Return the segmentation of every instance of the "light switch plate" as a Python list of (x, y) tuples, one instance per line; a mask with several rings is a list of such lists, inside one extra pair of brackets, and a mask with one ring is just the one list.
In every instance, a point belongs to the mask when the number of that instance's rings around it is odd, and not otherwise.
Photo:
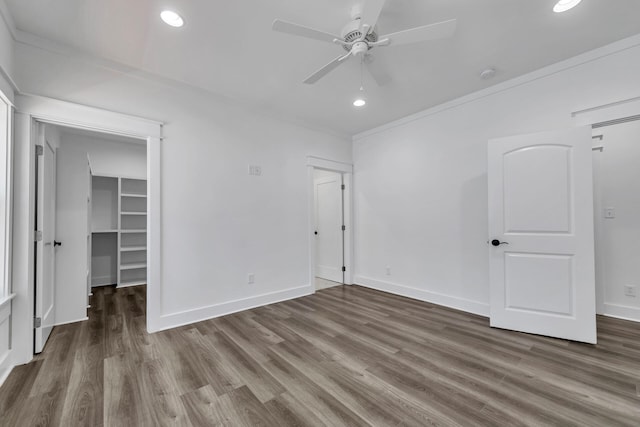
[(249, 165), (248, 167), (248, 171), (249, 175), (257, 176), (261, 176), (261, 166), (257, 165)]
[(604, 214), (605, 218), (610, 219), (615, 218), (616, 214), (615, 213), (615, 208), (611, 207), (608, 207), (603, 210), (605, 211)]

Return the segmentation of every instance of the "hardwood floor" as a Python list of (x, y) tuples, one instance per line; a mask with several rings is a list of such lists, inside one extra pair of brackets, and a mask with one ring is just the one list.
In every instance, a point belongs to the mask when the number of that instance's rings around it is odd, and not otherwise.
[(594, 346), (488, 328), (488, 319), (356, 286), (341, 286), (319, 291), (315, 295), (263, 307), (151, 335), (145, 332), (145, 287), (96, 289), (88, 321), (55, 328), (45, 349), (31, 364), (16, 367), (0, 390), (0, 425), (5, 426), (207, 426), (211, 425), (268, 426), (342, 425), (407, 426), (446, 425), (485, 426), (559, 425), (564, 426), (640, 426), (640, 324), (599, 317), (598, 346)]

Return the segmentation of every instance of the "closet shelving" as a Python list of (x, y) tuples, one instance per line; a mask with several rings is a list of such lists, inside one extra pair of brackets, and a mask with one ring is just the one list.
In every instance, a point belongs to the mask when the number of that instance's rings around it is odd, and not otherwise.
[(121, 287), (147, 284), (147, 247), (146, 243), (147, 223), (147, 185), (144, 179), (117, 177), (92, 176), (92, 202), (92, 286), (115, 284)]
[(120, 190), (120, 241), (118, 258), (119, 262), (119, 269), (118, 280), (119, 286), (132, 286), (146, 283), (147, 271), (147, 249), (146, 245), (147, 209), (147, 184), (146, 180), (126, 178), (120, 178), (119, 186)]

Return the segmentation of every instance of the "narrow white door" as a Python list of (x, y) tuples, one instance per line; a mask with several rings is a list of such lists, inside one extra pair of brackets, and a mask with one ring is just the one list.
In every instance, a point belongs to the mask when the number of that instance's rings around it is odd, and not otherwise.
[(565, 131), (516, 136), (489, 141), (488, 153), (489, 243), (490, 249), (490, 324), (495, 327), (591, 343), (596, 343), (592, 170), (591, 129), (585, 127)]
[(328, 173), (324, 176), (314, 180), (315, 192), (316, 224), (316, 276), (331, 281), (343, 283), (343, 234), (342, 177), (339, 173)]
[(39, 143), (42, 148), (37, 154), (37, 192), (36, 225), (38, 237), (36, 245), (35, 326), (34, 333), (35, 353), (40, 353), (44, 347), (55, 322), (54, 297), (55, 269), (55, 180), (56, 175), (55, 164), (55, 151), (44, 137), (44, 127), (41, 128)]

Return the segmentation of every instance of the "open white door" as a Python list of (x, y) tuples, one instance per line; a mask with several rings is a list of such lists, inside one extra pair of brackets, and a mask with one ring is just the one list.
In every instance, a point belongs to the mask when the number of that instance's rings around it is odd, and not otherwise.
[(490, 326), (596, 344), (592, 171), (591, 128), (585, 127), (565, 131), (516, 136), (489, 141), (488, 151), (488, 172), (490, 268)]
[(56, 187), (55, 182), (56, 175), (55, 164), (55, 150), (46, 140), (44, 134), (44, 126), (40, 125), (36, 157), (37, 169), (36, 241), (36, 272), (35, 295), (34, 353), (40, 353), (44, 347), (53, 327), (55, 320), (54, 299), (55, 267), (55, 191)]
[(327, 176), (314, 180), (314, 184), (316, 219), (316, 276), (331, 281), (343, 283), (343, 211), (342, 176), (338, 173), (332, 173)]

